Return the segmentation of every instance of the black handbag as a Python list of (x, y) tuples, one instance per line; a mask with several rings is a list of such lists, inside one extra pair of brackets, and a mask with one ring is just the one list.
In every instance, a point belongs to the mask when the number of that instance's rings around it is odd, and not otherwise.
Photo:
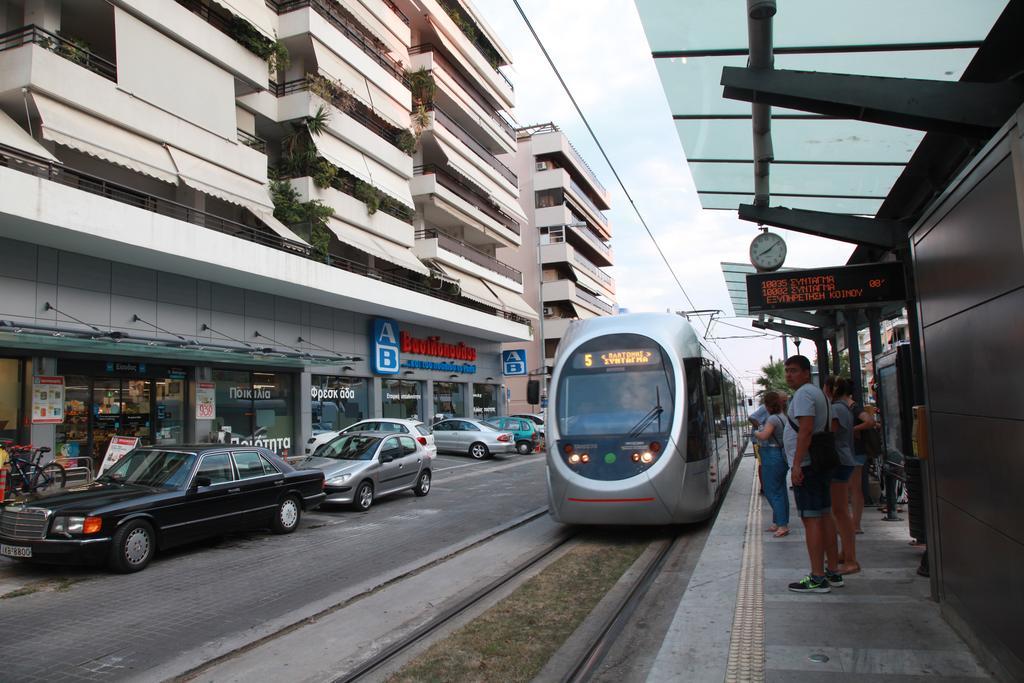
[[(830, 405), (828, 405), (828, 414), (826, 422), (826, 431), (813, 433), (808, 451), (811, 461), (811, 468), (815, 473), (822, 474), (829, 472), (839, 466), (840, 462), (835, 442), (835, 436), (829, 428), (831, 423), (831, 414)], [(799, 431), (799, 427), (787, 414), (787, 419), (795, 430)]]

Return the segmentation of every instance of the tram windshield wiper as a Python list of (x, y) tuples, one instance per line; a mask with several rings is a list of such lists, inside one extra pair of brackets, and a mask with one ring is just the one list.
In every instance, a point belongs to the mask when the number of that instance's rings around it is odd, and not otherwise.
[(656, 385), (656, 405), (649, 410), (647, 414), (629, 431), (629, 436), (636, 436), (640, 434), (653, 423), (655, 419), (659, 419), (659, 432), (660, 430), (660, 417), (664, 410), (660, 403), (660, 390)]

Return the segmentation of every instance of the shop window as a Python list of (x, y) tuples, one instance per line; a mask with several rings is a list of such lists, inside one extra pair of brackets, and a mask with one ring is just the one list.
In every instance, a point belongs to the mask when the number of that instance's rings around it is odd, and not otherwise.
[(476, 419), (487, 419), (496, 416), (497, 412), (497, 396), (498, 386), (490, 384), (473, 384), (473, 414)]
[(451, 417), (465, 416), (465, 409), (464, 384), (452, 382), (434, 382), (434, 412), (433, 417), (434, 421)]
[(21, 362), (17, 359), (0, 359), (0, 439), (18, 441), (19, 416), (23, 392), (22, 388), (20, 366)]
[(213, 377), (216, 389), (216, 415), (211, 440), (218, 443), (227, 443), (261, 447), (285, 457), (290, 453), (294, 422), (291, 408), (293, 379), (290, 375), (278, 373), (214, 370)]
[(392, 379), (382, 380), (382, 407), (383, 417), (403, 419), (420, 419), (421, 382)]
[(362, 420), (368, 418), (369, 383), (367, 379), (317, 375), (311, 377), (311, 393), (310, 400), (312, 419), (312, 432), (316, 434), (326, 431), (337, 431)]

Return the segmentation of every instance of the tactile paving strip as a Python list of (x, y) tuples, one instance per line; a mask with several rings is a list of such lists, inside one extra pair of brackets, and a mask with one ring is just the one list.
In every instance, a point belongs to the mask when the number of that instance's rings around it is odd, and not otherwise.
[(725, 682), (732, 683), (763, 682), (765, 678), (764, 610), (761, 516), (761, 499), (758, 492), (759, 481), (756, 475), (753, 479), (736, 607), (733, 623)]

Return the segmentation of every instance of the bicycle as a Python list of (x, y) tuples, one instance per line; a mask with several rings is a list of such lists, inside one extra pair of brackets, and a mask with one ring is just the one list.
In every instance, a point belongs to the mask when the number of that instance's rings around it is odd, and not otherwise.
[[(10, 469), (11, 490), (20, 490), (26, 493), (40, 492), (53, 488), (63, 488), (66, 482), (66, 471), (59, 463), (53, 462), (48, 463), (44, 466), (39, 465), (43, 456), (51, 450), (48, 446), (34, 449), (30, 446), (22, 446), (14, 445), (7, 448), (10, 455), (9, 465)], [(24, 454), (31, 454), (30, 458), (23, 457)]]

